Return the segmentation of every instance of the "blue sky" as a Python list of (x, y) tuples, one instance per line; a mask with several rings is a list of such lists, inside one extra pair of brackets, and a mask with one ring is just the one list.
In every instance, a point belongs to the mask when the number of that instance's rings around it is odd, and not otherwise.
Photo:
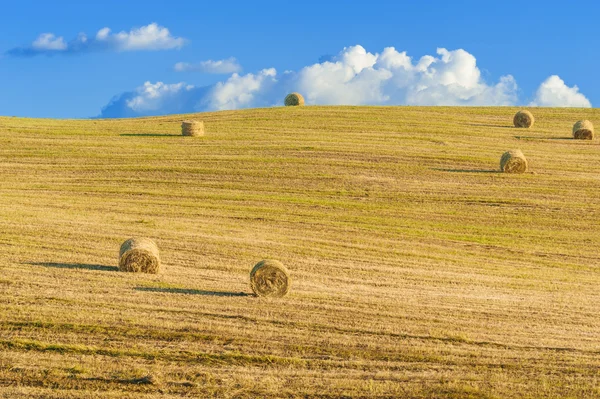
[(102, 116), (130, 116), (278, 105), (284, 94), (295, 89), (305, 95), (309, 104), (433, 104), (583, 106), (600, 104), (600, 80), (595, 77), (600, 51), (594, 22), (600, 15), (600, 4), (588, 0), (566, 4), (537, 1), (522, 2), (428, 1), (387, 1), (349, 2), (341, 1), (263, 2), (146, 1), (6, 1), (0, 16), (0, 115), (75, 118)]

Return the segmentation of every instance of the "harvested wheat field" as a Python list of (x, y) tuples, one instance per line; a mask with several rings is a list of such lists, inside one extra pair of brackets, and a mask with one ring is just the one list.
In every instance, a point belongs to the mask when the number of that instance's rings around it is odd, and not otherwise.
[[(0, 395), (4, 398), (499, 398), (592, 398), (600, 395), (600, 143), (596, 140), (574, 140), (570, 132), (574, 120), (600, 121), (600, 109), (535, 109), (536, 125), (527, 131), (511, 127), (516, 108), (379, 107), (280, 107), (273, 108), (125, 120), (64, 120), (0, 118)], [(151, 237), (160, 249), (161, 270), (158, 274), (126, 273), (118, 271), (119, 246), (130, 237)], [(286, 266), (294, 282), (284, 298), (263, 298), (252, 295), (248, 274), (261, 259), (276, 259)], [(528, 157), (528, 173), (502, 174), (497, 165), (500, 153), (518, 147)], [(181, 136), (180, 125), (183, 119), (200, 119), (211, 126), (211, 134), (193, 142)]]

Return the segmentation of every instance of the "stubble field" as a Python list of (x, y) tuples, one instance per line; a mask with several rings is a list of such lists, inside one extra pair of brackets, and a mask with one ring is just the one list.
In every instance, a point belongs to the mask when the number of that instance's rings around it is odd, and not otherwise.
[[(374, 107), (284, 107), (125, 120), (55, 120), (0, 117), (0, 398), (258, 398), (594, 398), (600, 395), (600, 141), (571, 140), (571, 125), (580, 118), (600, 122), (600, 109), (532, 109), (537, 121), (532, 129), (512, 128), (513, 108)], [(164, 267), (158, 276), (117, 272), (118, 246), (130, 236), (149, 236), (159, 244)], [(265, 257), (281, 260), (294, 276), (292, 290), (282, 299), (252, 297), (247, 275), (254, 264)], [(519, 147), (529, 160), (530, 172), (522, 175), (499, 174), (500, 155)], [(179, 136), (182, 119), (203, 119), (208, 135), (198, 138)]]

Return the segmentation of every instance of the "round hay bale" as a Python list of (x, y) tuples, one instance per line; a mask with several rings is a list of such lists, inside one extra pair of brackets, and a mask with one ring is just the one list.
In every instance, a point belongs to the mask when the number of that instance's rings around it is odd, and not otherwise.
[(303, 106), (305, 103), (303, 96), (301, 94), (294, 92), (295, 93), (288, 94), (285, 98), (284, 102), (285, 106)]
[(258, 296), (273, 297), (282, 297), (288, 293), (291, 282), (291, 277), (289, 272), (281, 262), (274, 260), (262, 260), (255, 265), (250, 274), (250, 283), (252, 291)]
[(580, 120), (574, 124), (573, 129), (573, 135), (574, 139), (583, 139), (592, 140), (594, 136), (594, 130), (592, 122), (588, 120)]
[(515, 115), (513, 119), (514, 126), (518, 128), (530, 128), (534, 123), (534, 118), (531, 112), (530, 112), (526, 110), (519, 110)]
[(127, 240), (121, 245), (119, 253), (119, 270), (126, 272), (139, 272), (157, 274), (161, 264), (158, 247), (152, 239), (135, 237)]
[(204, 123), (201, 121), (183, 121), (181, 125), (182, 131), (182, 135), (185, 136), (204, 136)]
[(516, 149), (505, 152), (502, 156), (500, 162), (500, 168), (502, 172), (509, 173), (523, 173), (527, 171), (528, 165), (527, 161), (521, 150)]

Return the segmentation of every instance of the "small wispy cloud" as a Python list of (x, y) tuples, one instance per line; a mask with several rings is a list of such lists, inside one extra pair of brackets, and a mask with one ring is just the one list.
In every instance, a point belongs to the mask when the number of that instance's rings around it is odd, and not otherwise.
[(29, 45), (10, 49), (5, 53), (10, 56), (23, 57), (30, 57), (40, 55), (51, 55), (72, 54), (95, 51), (115, 51), (119, 52), (132, 51), (150, 51), (176, 49), (183, 47), (187, 41), (183, 38), (173, 36), (168, 29), (155, 23), (130, 30), (112, 33), (110, 28), (106, 27), (99, 30), (94, 37), (90, 38), (84, 33), (80, 33), (76, 38), (68, 42), (61, 36), (57, 36), (53, 33), (42, 33)]
[(110, 48), (120, 51), (160, 50), (177, 49), (181, 48), (185, 43), (185, 39), (172, 36), (168, 29), (160, 26), (154, 23), (135, 29), (133, 29), (128, 32), (122, 31), (113, 35), (109, 28), (102, 28), (96, 35), (96, 41), (105, 44)]
[(242, 67), (234, 57), (226, 59), (213, 61), (213, 60), (202, 61), (198, 63), (192, 63), (180, 62), (175, 64), (174, 70), (178, 72), (198, 72), (216, 74), (226, 74), (237, 73), (241, 71)]
[(32, 43), (31, 48), (36, 50), (43, 51), (48, 50), (61, 51), (66, 50), (68, 46), (63, 37), (57, 37), (51, 33), (44, 33), (39, 35), (37, 39)]

